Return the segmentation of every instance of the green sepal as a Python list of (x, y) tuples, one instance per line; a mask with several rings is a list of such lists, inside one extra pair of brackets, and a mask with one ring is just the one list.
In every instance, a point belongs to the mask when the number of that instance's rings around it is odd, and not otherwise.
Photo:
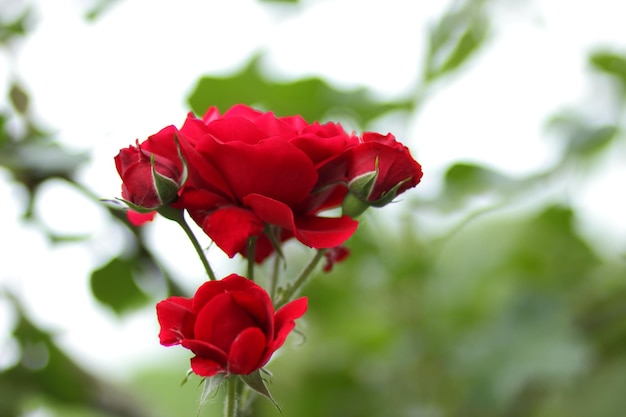
[(260, 370), (258, 370), (246, 375), (238, 375), (244, 383), (253, 390), (267, 398), (277, 409), (283, 415), (282, 411), (279, 406), (273, 398), (270, 393), (268, 389), (264, 380), (261, 375)]
[(177, 196), (179, 188), (179, 184), (175, 181), (161, 174), (156, 170), (155, 163), (155, 158), (153, 153), (150, 158), (152, 174), (153, 178), (153, 183), (157, 194), (162, 205), (168, 204), (173, 201)]
[(398, 191), (402, 185), (411, 180), (411, 177), (409, 177), (396, 184), (396, 185), (386, 192), (382, 193), (380, 198), (374, 201), (369, 202), (370, 205), (376, 207), (382, 207), (390, 203), (396, 196)]
[(183, 386), (187, 383), (191, 375), (192, 376), (194, 374), (192, 369), (190, 369), (186, 372), (185, 376), (181, 382), (181, 384), (179, 385)]
[(351, 193), (364, 200), (367, 200), (371, 194), (377, 179), (379, 171), (377, 165), (375, 170), (361, 175), (355, 178), (349, 182), (348, 187)]
[(344, 198), (342, 205), (342, 215), (352, 217), (350, 218), (355, 218), (362, 214), (366, 209), (370, 207), (370, 204), (352, 193), (348, 192)]
[(221, 385), (226, 379), (225, 374), (219, 373), (211, 377), (203, 378), (202, 382), (204, 385), (200, 400), (200, 406), (202, 407), (207, 401), (210, 397), (216, 394)]
[[(130, 209), (137, 212), (142, 213), (147, 213), (151, 212), (155, 210), (155, 208), (148, 208), (141, 206), (135, 204), (127, 200), (120, 198), (115, 198), (115, 200), (124, 203), (125, 207), (122, 208), (126, 210)], [(106, 202), (110, 203), (114, 201), (110, 200), (106, 200)], [(116, 205), (116, 208), (120, 208), (120, 207)]]

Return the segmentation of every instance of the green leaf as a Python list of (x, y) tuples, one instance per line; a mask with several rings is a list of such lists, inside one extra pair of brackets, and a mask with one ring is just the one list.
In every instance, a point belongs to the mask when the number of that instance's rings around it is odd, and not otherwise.
[(347, 91), (334, 88), (321, 78), (313, 77), (290, 82), (282, 82), (270, 80), (263, 76), (259, 66), (260, 56), (255, 56), (243, 70), (229, 77), (204, 76), (197, 83), (188, 101), (195, 114), (203, 114), (209, 106), (216, 106), (223, 112), (233, 105), (240, 103), (271, 110), (279, 116), (302, 115), (307, 121), (323, 121), (329, 110), (352, 118), (356, 117), (359, 124), (364, 125), (385, 113), (395, 110), (410, 110), (413, 105), (411, 100), (388, 102), (378, 102), (363, 88)]
[(482, 2), (467, 1), (459, 6), (451, 9), (431, 28), (429, 35), (429, 47), (425, 61), (423, 78), (426, 82), (430, 82), (438, 78), (461, 68), (479, 49), (483, 45), (488, 33), (488, 20), (484, 15)]
[(134, 271), (133, 266), (136, 260), (134, 258), (126, 259), (115, 257), (108, 263), (100, 268), (92, 272), (91, 279), (91, 289), (94, 296), (97, 300), (113, 309), (119, 315), (143, 305), (148, 299), (144, 292), (138, 287), (134, 279)]
[(246, 375), (239, 375), (242, 381), (251, 388), (251, 389), (267, 398), (279, 411), (282, 415), (282, 411), (276, 402), (271, 395), (266, 385), (264, 380), (261, 375), (260, 370), (254, 372)]
[(450, 197), (459, 198), (465, 198), (474, 195), (502, 188), (511, 184), (512, 180), (502, 174), (495, 171), (476, 164), (468, 163), (456, 163), (449, 168), (446, 173), (444, 179), (444, 193)]
[(20, 15), (14, 20), (10, 22), (3, 21), (0, 16), (0, 44), (6, 44), (8, 43), (16, 38), (23, 37), (27, 33), (30, 19), (31, 21), (32, 13), (31, 8), (25, 7)]
[(626, 88), (626, 57), (623, 55), (607, 51), (597, 51), (590, 54), (589, 61), (593, 67), (614, 77), (621, 83), (622, 87)]
[(616, 137), (619, 130), (616, 125), (599, 124), (594, 120), (588, 120), (585, 116), (574, 113), (565, 113), (553, 117), (550, 121), (548, 127), (557, 131), (558, 135), (565, 141), (565, 157), (589, 158), (597, 155), (611, 143)]
[(29, 97), (25, 90), (22, 87), (22, 86), (16, 83), (13, 83), (10, 88), (9, 92), (9, 96), (11, 103), (18, 113), (23, 114), (27, 112), (29, 105)]

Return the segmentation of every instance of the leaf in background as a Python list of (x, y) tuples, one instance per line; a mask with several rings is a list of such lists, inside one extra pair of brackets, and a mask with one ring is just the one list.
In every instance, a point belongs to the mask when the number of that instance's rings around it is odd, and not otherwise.
[(98, 0), (96, 4), (91, 7), (86, 13), (85, 16), (86, 20), (91, 21), (95, 21), (105, 12), (112, 6), (121, 0)]
[(587, 120), (584, 115), (578, 114), (565, 113), (556, 116), (551, 119), (548, 125), (549, 128), (556, 130), (566, 143), (563, 158), (575, 157), (580, 158), (589, 158), (597, 155), (611, 143), (615, 138), (618, 132), (618, 128), (613, 125), (601, 125), (592, 120)]
[(427, 56), (425, 60), (423, 77), (426, 82), (430, 82), (460, 68), (483, 44), (487, 37), (488, 31), (488, 21), (483, 11), (483, 2), (466, 1), (465, 3), (447, 12), (430, 30)]
[(29, 106), (29, 97), (25, 90), (23, 89), (21, 85), (17, 83), (13, 83), (10, 88), (9, 92), (9, 96), (11, 103), (17, 112), (24, 115), (27, 111)]
[(6, 123), (8, 118), (5, 114), (0, 113), (0, 154), (3, 154), (5, 152), (4, 148), (7, 144), (11, 142), (11, 137), (6, 133), (5, 128)]
[(32, 10), (26, 7), (18, 17), (14, 20), (9, 22), (5, 21), (0, 16), (0, 44), (7, 44), (15, 38), (23, 37), (28, 31), (30, 22), (32, 15)]
[(147, 296), (138, 286), (134, 278), (134, 267), (137, 263), (135, 258), (125, 259), (117, 257), (112, 259), (109, 263), (91, 273), (91, 289), (95, 298), (102, 303), (109, 306), (119, 315), (141, 306), (148, 300)]
[(590, 63), (597, 69), (602, 71), (616, 78), (621, 83), (622, 87), (626, 89), (626, 56), (607, 51), (596, 51), (591, 54), (589, 58)]
[(256, 55), (242, 71), (231, 76), (225, 77), (204, 76), (197, 83), (188, 100), (193, 111), (197, 114), (203, 114), (209, 106), (216, 106), (223, 112), (233, 105), (240, 103), (264, 108), (273, 111), (279, 116), (299, 114), (309, 121), (323, 121), (329, 110), (357, 118), (357, 122), (362, 126), (384, 113), (394, 110), (411, 109), (413, 104), (410, 100), (382, 103), (372, 98), (365, 88), (347, 91), (334, 88), (321, 78), (313, 77), (290, 82), (281, 82), (269, 80), (262, 75), (259, 64), (260, 58)]
[(443, 192), (446, 197), (456, 201), (487, 192), (492, 192), (503, 189), (505, 187), (509, 187), (513, 184), (513, 180), (496, 171), (476, 164), (468, 163), (456, 163), (449, 168), (445, 174), (444, 181), (444, 188)]

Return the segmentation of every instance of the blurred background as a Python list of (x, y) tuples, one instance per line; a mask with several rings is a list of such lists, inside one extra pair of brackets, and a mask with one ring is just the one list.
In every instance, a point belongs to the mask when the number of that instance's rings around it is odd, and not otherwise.
[[(327, 274), (319, 273), (304, 290), (310, 301), (309, 311), (283, 349), (267, 367), (274, 375), (270, 389), (286, 416), (488, 417), (493, 416), (619, 416), (626, 407), (626, 231), (624, 110), (626, 87), (626, 35), (623, 30), (623, 6), (610, 0), (578, 1), (469, 0), (426, 2), (403, 0), (234, 0), (230, 1), (66, 0), (55, 1), (1, 0), (0, 17), (0, 417), (111, 417), (221, 416), (223, 391), (200, 407), (199, 377), (180, 387), (188, 367), (189, 351), (159, 346), (154, 303), (171, 294), (190, 295), (204, 279), (202, 266), (182, 232), (163, 218), (137, 231), (99, 200), (120, 196), (120, 182), (112, 160), (119, 150), (171, 124), (180, 126), (189, 110), (201, 115), (212, 104), (224, 111), (234, 103), (245, 103), (283, 115), (301, 114), (310, 121), (340, 121), (347, 130), (393, 132), (425, 168), (422, 183), (385, 208), (365, 213), (358, 231), (347, 244), (353, 254)], [(243, 260), (227, 258), (204, 240), (219, 276), (243, 269)], [(290, 246), (290, 269), (298, 270), (311, 253), (295, 244)], [(258, 400), (254, 416), (280, 415), (267, 400)]]

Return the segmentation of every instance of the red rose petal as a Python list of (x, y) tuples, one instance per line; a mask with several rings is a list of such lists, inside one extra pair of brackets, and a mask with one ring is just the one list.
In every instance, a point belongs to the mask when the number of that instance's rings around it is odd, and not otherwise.
[(317, 172), (310, 158), (304, 153), (281, 138), (270, 138), (253, 145), (234, 141), (223, 144), (212, 141), (203, 141), (198, 147), (201, 152), (211, 157), (235, 195), (240, 201), (250, 194), (260, 194), (288, 204), (297, 203), (305, 198), (317, 181)]
[(189, 338), (193, 338), (193, 327), (194, 315), (191, 310), (192, 299), (180, 297), (171, 297), (158, 303), (156, 307), (158, 320), (161, 327), (159, 335), (160, 343), (165, 346), (169, 346), (179, 344), (182, 339)]
[(226, 352), (228, 352), (233, 341), (237, 335), (247, 328), (256, 326), (254, 319), (243, 309), (236, 303), (231, 293), (223, 293), (217, 295), (204, 305), (197, 315), (194, 328), (195, 338), (211, 344)]
[(256, 370), (261, 366), (259, 362), (263, 358), (266, 348), (267, 340), (260, 328), (252, 327), (241, 332), (234, 340), (230, 348), (228, 359), (228, 371), (237, 374), (248, 374)]
[(209, 237), (231, 258), (246, 247), (248, 238), (254, 236), (261, 234), (264, 229), (265, 225), (262, 220), (251, 211), (247, 209), (234, 206), (228, 206), (219, 209), (204, 216), (200, 215), (196, 212), (190, 213), (192, 217), (202, 228)]
[(152, 221), (155, 217), (157, 213), (156, 211), (152, 211), (147, 213), (142, 213), (131, 210), (126, 211), (127, 218), (131, 224), (138, 227), (148, 222)]
[(244, 199), (244, 203), (250, 206), (259, 217), (266, 222), (293, 231), (295, 237), (302, 243), (308, 246), (316, 248), (330, 248), (339, 245), (352, 236), (358, 225), (357, 221), (345, 216), (338, 218), (328, 218), (313, 216), (301, 216), (295, 217), (291, 209), (285, 204), (262, 195), (255, 194), (249, 196)]
[(196, 374), (203, 377), (210, 377), (215, 375), (226, 371), (225, 367), (221, 364), (211, 360), (201, 357), (197, 356), (192, 358), (190, 362), (192, 371)]
[(200, 357), (211, 360), (217, 363), (226, 364), (227, 356), (225, 352), (218, 347), (210, 343), (204, 341), (193, 339), (185, 339), (181, 341), (181, 345), (186, 348), (190, 350), (195, 354)]

